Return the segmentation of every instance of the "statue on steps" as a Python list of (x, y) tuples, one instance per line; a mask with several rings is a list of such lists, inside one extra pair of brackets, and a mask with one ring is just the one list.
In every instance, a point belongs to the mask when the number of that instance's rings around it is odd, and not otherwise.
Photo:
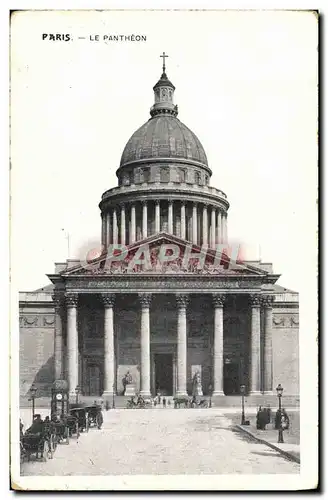
[(203, 394), (201, 380), (201, 375), (199, 371), (197, 370), (194, 375), (193, 380), (192, 392), (192, 396), (202, 396)]

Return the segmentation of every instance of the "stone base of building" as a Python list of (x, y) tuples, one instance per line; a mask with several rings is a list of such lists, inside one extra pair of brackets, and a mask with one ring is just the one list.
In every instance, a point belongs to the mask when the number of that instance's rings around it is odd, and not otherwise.
[(107, 399), (111, 398), (112, 399), (115, 394), (112, 390), (111, 392), (109, 391), (104, 391), (101, 397), (103, 398), (101, 399)]

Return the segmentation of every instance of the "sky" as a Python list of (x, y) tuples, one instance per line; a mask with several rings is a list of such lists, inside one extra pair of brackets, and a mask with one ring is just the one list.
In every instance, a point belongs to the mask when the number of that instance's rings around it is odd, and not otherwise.
[[(196, 11), (40, 12), (17, 12), (12, 18), (11, 39), (11, 259), (12, 275), (19, 290), (33, 290), (50, 283), (45, 274), (54, 272), (54, 263), (79, 256), (81, 248), (100, 238), (101, 223), (98, 205), (103, 192), (117, 184), (116, 172), (124, 146), (133, 132), (148, 120), (153, 98), (152, 87), (160, 77), (163, 51), (168, 54), (167, 75), (176, 87), (175, 102), (179, 108), (179, 119), (196, 134), (204, 146), (212, 172), (211, 185), (226, 192), (230, 205), (228, 223), (229, 240), (247, 244), (250, 259), (260, 256), (263, 262), (272, 262), (275, 273), (282, 275), (277, 283), (297, 291), (302, 289), (307, 278), (316, 280), (317, 182), (317, 18), (309, 12), (267, 11)], [(129, 41), (105, 42), (102, 35), (146, 35), (146, 42)], [(42, 34), (70, 34), (72, 41), (42, 39)]]

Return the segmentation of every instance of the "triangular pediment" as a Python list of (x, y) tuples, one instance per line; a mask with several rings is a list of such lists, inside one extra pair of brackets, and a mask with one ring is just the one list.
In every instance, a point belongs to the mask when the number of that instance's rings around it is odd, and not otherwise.
[(98, 258), (71, 268), (60, 273), (64, 278), (79, 275), (97, 275), (137, 273), (162, 274), (212, 274), (228, 276), (264, 276), (270, 274), (257, 266), (249, 265), (239, 261), (236, 249), (227, 245), (219, 245), (215, 250), (193, 244), (174, 235), (163, 232), (138, 241), (128, 246), (110, 245), (107, 251)]

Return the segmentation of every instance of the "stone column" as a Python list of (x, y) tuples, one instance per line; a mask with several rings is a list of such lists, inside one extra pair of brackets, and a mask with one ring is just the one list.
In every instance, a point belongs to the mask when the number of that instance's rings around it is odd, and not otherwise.
[(118, 232), (117, 215), (116, 208), (114, 208), (113, 211), (113, 244), (117, 244), (118, 242)]
[(192, 243), (197, 244), (197, 203), (194, 203), (193, 205), (192, 218)]
[(115, 298), (115, 294), (102, 294), (102, 299), (104, 306), (104, 388), (103, 397), (107, 397), (112, 396), (115, 391), (115, 366), (114, 343), (114, 318), (113, 309)]
[(121, 237), (120, 241), (122, 245), (125, 245), (126, 239), (126, 221), (125, 212), (125, 208), (124, 204), (121, 204)]
[(207, 206), (205, 203), (203, 206), (203, 235), (202, 244), (206, 246), (208, 245), (208, 215)]
[(222, 231), (221, 227), (222, 227), (221, 213), (218, 209), (217, 216), (217, 234), (216, 243), (219, 244), (222, 242), (221, 235), (221, 231)]
[(105, 246), (106, 242), (106, 223), (105, 216), (102, 212), (101, 217), (102, 224), (101, 235), (101, 244)]
[(181, 239), (185, 240), (186, 238), (186, 210), (185, 203), (183, 200), (181, 203), (181, 230), (180, 235)]
[(151, 294), (139, 293), (139, 298), (141, 305), (141, 371), (140, 390), (140, 394), (144, 396), (150, 396), (150, 312)]
[(225, 234), (224, 231), (224, 215), (221, 211), (221, 228), (220, 235), (221, 243), (223, 244), (225, 243), (224, 238), (225, 238), (224, 235)]
[(273, 390), (272, 361), (273, 360), (272, 353), (272, 326), (273, 312), (272, 305), (274, 300), (274, 296), (267, 295), (263, 298), (264, 314), (264, 332), (263, 365), (264, 373), (263, 382), (263, 386), (264, 394), (272, 394)]
[(64, 296), (58, 291), (55, 291), (52, 297), (54, 303), (55, 313), (55, 322), (54, 345), (54, 364), (55, 380), (64, 378), (63, 361), (64, 357), (63, 348), (63, 341), (62, 320)]
[(168, 230), (169, 234), (173, 234), (173, 201), (171, 200), (169, 200), (168, 205)]
[(75, 397), (75, 389), (78, 385), (78, 340), (77, 317), (78, 293), (67, 293), (66, 296), (67, 318), (67, 351), (68, 373), (68, 379), (69, 393), (71, 397)]
[(224, 219), (224, 243), (228, 243), (228, 233), (227, 218), (227, 214), (225, 214)]
[(142, 229), (143, 239), (147, 238), (148, 232), (148, 218), (147, 205), (147, 201), (144, 201), (142, 202), (143, 210)]
[(250, 393), (255, 395), (260, 393), (260, 370), (261, 366), (260, 351), (260, 320), (261, 302), (261, 298), (259, 294), (255, 294), (250, 296), (251, 306), (251, 362)]
[(130, 240), (130, 244), (133, 244), (136, 240), (136, 209), (135, 204), (132, 204), (131, 207), (131, 227)]
[(177, 389), (176, 396), (183, 396), (187, 395), (187, 384), (186, 380), (187, 372), (187, 332), (186, 313), (188, 301), (188, 296), (184, 295), (177, 295), (176, 299), (177, 301), (178, 316), (177, 321)]
[(224, 362), (224, 343), (223, 320), (223, 309), (225, 298), (225, 296), (220, 294), (213, 294), (214, 316), (214, 341), (213, 364), (213, 396), (224, 396), (223, 387), (223, 382), (224, 378), (223, 374)]
[(157, 200), (155, 202), (155, 234), (161, 233), (160, 232), (160, 202), (161, 201)]
[(216, 240), (216, 211), (215, 207), (212, 207), (211, 210), (211, 229), (210, 246), (212, 249), (215, 248)]
[(109, 211), (106, 216), (106, 246), (108, 247), (111, 242), (111, 233), (110, 220), (110, 216)]

